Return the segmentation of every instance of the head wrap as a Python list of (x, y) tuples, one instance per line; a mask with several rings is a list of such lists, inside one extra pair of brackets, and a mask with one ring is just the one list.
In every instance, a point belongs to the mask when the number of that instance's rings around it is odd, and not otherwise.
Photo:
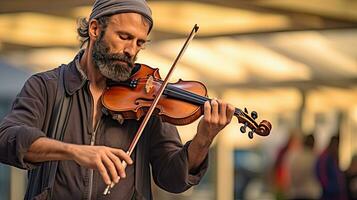
[(152, 14), (151, 10), (145, 0), (96, 0), (93, 6), (93, 7), (89, 20), (96, 19), (100, 17), (108, 15), (112, 15), (122, 13), (130, 13), (132, 12), (140, 14), (146, 18), (149, 22), (149, 33), (151, 30), (153, 25)]

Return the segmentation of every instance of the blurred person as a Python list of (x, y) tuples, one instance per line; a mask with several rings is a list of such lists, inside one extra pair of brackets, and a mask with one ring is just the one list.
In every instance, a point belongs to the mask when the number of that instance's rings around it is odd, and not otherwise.
[(353, 200), (357, 200), (357, 155), (354, 155), (348, 168), (345, 173), (346, 181), (346, 185), (348, 197), (348, 199)]
[[(0, 162), (31, 171), (25, 199), (103, 199), (152, 199), (150, 183), (150, 164), (155, 183), (168, 192), (179, 193), (199, 183), (207, 168), (208, 163), (207, 158), (210, 145), (218, 133), (230, 122), (234, 112), (234, 107), (220, 100), (207, 101), (204, 105), (204, 114), (197, 128), (196, 134), (192, 140), (183, 145), (175, 126), (162, 122), (160, 117), (152, 117), (147, 126), (131, 159), (125, 152), (141, 122), (132, 119), (119, 122), (101, 112), (103, 107), (100, 100), (108, 80), (125, 81), (140, 67), (134, 64), (136, 56), (144, 46), (153, 25), (151, 11), (145, 0), (96, 0), (88, 21), (84, 18), (80, 20), (78, 31), (84, 46), (70, 63), (52, 70), (36, 74), (29, 78), (15, 100), (11, 112), (5, 117), (0, 125)], [(66, 95), (72, 99), (67, 124), (63, 133), (63, 142), (46, 137), (51, 117), (57, 113), (53, 111), (57, 89), (62, 85), (59, 79), (62, 70), (64, 75), (64, 87)], [(47, 161), (59, 161), (53, 185), (44, 185), (52, 171), (46, 166)], [(118, 183), (107, 197), (102, 196), (104, 189), (113, 182)], [(124, 168), (122, 161), (128, 162), (128, 168)]]
[(322, 194), (321, 199), (328, 200), (342, 200), (347, 199), (346, 189), (344, 175), (339, 167), (339, 136), (332, 136), (329, 143), (327, 147), (321, 154), (318, 158), (316, 166), (316, 172), (318, 180), (322, 188)]
[(288, 199), (318, 199), (321, 194), (321, 188), (319, 184), (315, 175), (315, 171), (314, 171), (316, 163), (317, 157), (314, 151), (315, 140), (313, 135), (308, 135), (303, 138), (303, 142), (302, 146), (295, 151), (289, 154), (288, 155), (287, 167), (289, 179), (288, 196), (287, 194)]
[(287, 167), (287, 156), (291, 151), (295, 151), (297, 147), (299, 142), (298, 135), (298, 130), (292, 130), (289, 137), (285, 144), (278, 150), (277, 154), (273, 168), (273, 177), (275, 194), (277, 199), (285, 199), (287, 194), (289, 179), (289, 177)]

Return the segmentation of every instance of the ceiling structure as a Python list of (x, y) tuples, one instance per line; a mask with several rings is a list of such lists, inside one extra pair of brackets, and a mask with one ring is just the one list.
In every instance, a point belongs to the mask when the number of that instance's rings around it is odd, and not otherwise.
[[(165, 73), (182, 45), (185, 37), (195, 22), (201, 27), (198, 34), (189, 47), (181, 62), (175, 76), (202, 81), (211, 87), (218, 89), (222, 87), (256, 89), (287, 87), (292, 87), (304, 90), (321, 86), (344, 87), (357, 84), (357, 28), (357, 0), (313, 0), (309, 1), (293, 0), (227, 0), (223, 1), (207, 0), (185, 1), (166, 1), (149, 1), (153, 14), (155, 24), (151, 37), (152, 43), (139, 56), (139, 61), (159, 68)], [(84, 0), (73, 0), (54, 1), (42, 0), (32, 1), (20, 0), (16, 1), (4, 0), (0, 4), (0, 59), (9, 64), (34, 71), (41, 71), (69, 61), (78, 50), (79, 44), (76, 33), (76, 19), (81, 16), (87, 16), (90, 12), (92, 1)]]

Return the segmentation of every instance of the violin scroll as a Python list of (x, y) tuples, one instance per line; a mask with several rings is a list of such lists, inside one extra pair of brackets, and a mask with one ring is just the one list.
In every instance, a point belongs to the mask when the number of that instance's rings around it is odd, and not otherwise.
[(271, 123), (266, 120), (264, 120), (261, 122), (260, 123), (257, 130), (256, 131), (257, 134), (263, 136), (267, 136), (269, 135), (272, 128), (272, 127)]
[(240, 110), (241, 109), (236, 108), (234, 115), (237, 116), (239, 124), (240, 123), (244, 125), (240, 128), (240, 131), (245, 134), (247, 127), (251, 130), (248, 132), (248, 136), (251, 140), (253, 137), (254, 133), (255, 133), (261, 136), (267, 136), (269, 135), (272, 128), (272, 126), (270, 122), (266, 120), (261, 121), (259, 124), (254, 120), (258, 118), (258, 113), (254, 111), (249, 116), (248, 111), (245, 107), (244, 111)]

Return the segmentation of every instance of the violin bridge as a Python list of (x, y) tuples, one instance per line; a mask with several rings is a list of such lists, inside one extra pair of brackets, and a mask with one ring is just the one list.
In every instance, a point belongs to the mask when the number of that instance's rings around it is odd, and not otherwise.
[(153, 76), (149, 76), (146, 82), (145, 89), (146, 93), (149, 93), (153, 87), (153, 80), (154, 82)]

